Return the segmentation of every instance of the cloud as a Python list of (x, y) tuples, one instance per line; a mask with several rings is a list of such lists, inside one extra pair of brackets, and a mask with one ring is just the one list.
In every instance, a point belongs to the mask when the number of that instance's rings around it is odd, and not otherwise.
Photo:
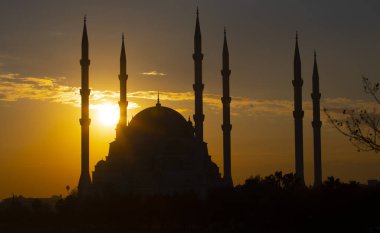
[(166, 74), (161, 72), (155, 71), (147, 71), (149, 72), (145, 72), (141, 73), (142, 75), (149, 76), (166, 76)]
[(348, 116), (345, 114), (343, 114), (343, 111), (347, 112), (354, 111), (355, 111), (357, 115), (361, 110), (365, 110), (369, 115), (376, 116), (378, 119), (379, 115), (380, 105), (375, 101), (354, 100), (346, 98), (337, 98), (331, 99), (327, 98), (324, 102), (323, 108), (324, 107), (325, 108), (327, 112), (333, 119), (340, 120), (346, 119)]
[[(0, 74), (0, 101), (36, 100), (53, 102), (80, 107), (80, 88), (61, 84), (65, 77), (50, 78), (52, 77), (24, 77), (16, 73)], [(252, 116), (256, 115), (287, 116), (292, 116), (293, 106), (293, 100), (281, 99), (254, 99), (245, 97), (233, 96), (231, 104), (231, 114), (235, 116)], [(345, 109), (364, 109), (376, 111), (380, 105), (375, 102), (345, 98), (323, 98), (321, 101), (321, 106), (327, 108), (330, 113), (337, 117)], [(97, 105), (109, 103), (117, 103), (119, 99), (119, 92), (107, 90), (92, 90), (90, 97), (90, 108), (95, 109)], [(157, 91), (138, 91), (136, 92), (128, 93), (129, 109), (139, 108), (138, 100), (145, 99), (153, 100), (157, 99)], [(186, 92), (160, 92), (160, 100), (177, 102), (181, 101), (190, 102), (194, 101), (194, 93), (190, 91)], [(221, 96), (216, 94), (206, 93), (203, 95), (204, 105), (211, 110), (217, 112), (221, 112), (222, 107)], [(305, 112), (305, 117), (311, 118), (312, 114), (312, 101), (303, 101), (303, 108)], [(191, 110), (183, 108), (178, 108), (180, 112), (192, 111)], [(321, 112), (321, 116), (324, 120), (326, 116)]]
[[(80, 107), (80, 88), (60, 84), (61, 81), (65, 79), (64, 77), (53, 78), (49, 77), (23, 77), (15, 73), (10, 73), (6, 74), (0, 74), (0, 101), (4, 101), (11, 102), (21, 100), (33, 100), (46, 101), (71, 105), (76, 107)], [(96, 105), (112, 102), (117, 103), (119, 96), (118, 92), (108, 91), (92, 90), (90, 96), (90, 108), (96, 109)], [(140, 107), (137, 103), (129, 102), (128, 108), (131, 109)]]
[(0, 74), (0, 79), (12, 79), (20, 75), (16, 73), (7, 73), (5, 74)]
[(373, 101), (355, 100), (347, 98), (327, 98), (323, 100), (323, 105), (328, 109), (332, 111), (340, 110), (345, 109), (375, 109), (379, 107), (379, 105), (377, 102)]
[[(276, 114), (288, 114), (294, 110), (292, 110), (293, 102), (289, 100), (260, 100), (243, 97), (232, 97), (231, 108), (232, 114), (238, 115), (243, 114), (247, 115), (271, 113)], [(160, 99), (168, 101), (194, 101), (194, 93), (189, 91), (190, 92), (160, 92)], [(221, 96), (216, 94), (205, 93), (203, 96), (203, 101), (205, 105), (208, 105), (210, 109), (216, 111), (220, 111), (222, 108)], [(157, 91), (137, 91), (139, 92), (128, 93), (128, 98), (147, 99), (151, 99), (153, 100), (157, 99)]]

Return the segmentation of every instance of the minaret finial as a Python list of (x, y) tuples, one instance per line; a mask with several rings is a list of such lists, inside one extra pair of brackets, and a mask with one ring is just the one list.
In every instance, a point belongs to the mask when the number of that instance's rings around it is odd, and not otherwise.
[(160, 93), (158, 90), (157, 97), (157, 102), (156, 106), (158, 107), (161, 106), (160, 101)]
[[(317, 63), (317, 56), (315, 48), (314, 51), (314, 61), (313, 76), (313, 81), (314, 79), (319, 80), (318, 68)], [(317, 92), (319, 92), (319, 88), (319, 83), (315, 84), (313, 82), (313, 86), (317, 86), (317, 90), (318, 90)]]
[(227, 38), (226, 33), (226, 27), (224, 27), (224, 46), (227, 46), (227, 39), (226, 36)]
[(124, 72), (124, 68), (126, 70), (126, 65), (124, 64), (126, 60), (125, 48), (124, 41), (124, 33), (122, 33), (122, 42), (121, 51), (120, 60), (123, 61), (120, 67), (120, 68), (123, 68), (123, 70), (121, 69), (121, 73), (127, 73), (126, 72), (126, 71)]
[(227, 42), (226, 29), (224, 26), (224, 34), (223, 51), (223, 68), (229, 69), (229, 55)]
[(87, 19), (87, 15), (85, 13), (84, 18), (84, 23), (86, 24)]
[[(299, 69), (300, 71), (301, 67), (301, 62), (299, 49), (298, 38), (298, 31), (296, 31), (296, 36), (295, 40), (296, 38), (295, 45), (295, 53), (294, 58), (295, 68)], [(302, 77), (299, 75), (301, 74), (297, 75), (298, 77)]]
[(197, 11), (196, 12), (198, 18), (199, 15), (199, 9), (197, 5)]

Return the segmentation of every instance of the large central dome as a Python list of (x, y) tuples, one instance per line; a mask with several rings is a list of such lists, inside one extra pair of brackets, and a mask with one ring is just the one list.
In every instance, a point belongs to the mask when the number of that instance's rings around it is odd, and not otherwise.
[(130, 134), (137, 136), (152, 137), (184, 137), (193, 135), (193, 129), (191, 126), (191, 122), (187, 122), (181, 114), (174, 110), (170, 108), (161, 106), (160, 104), (155, 105), (157, 106), (145, 109), (137, 114), (131, 121), (128, 126)]
[(93, 182), (98, 191), (102, 193), (136, 193), (152, 195), (153, 194), (171, 194), (185, 192), (195, 192), (200, 194), (205, 193), (208, 189), (222, 185), (222, 180), (217, 166), (212, 161), (207, 149), (207, 143), (197, 140), (194, 134), (194, 128), (191, 121), (187, 121), (180, 113), (168, 107), (164, 107), (157, 103), (157, 105), (143, 110), (136, 115), (124, 130), (123, 136), (118, 138), (110, 144), (109, 154), (106, 159), (98, 162), (93, 173)]

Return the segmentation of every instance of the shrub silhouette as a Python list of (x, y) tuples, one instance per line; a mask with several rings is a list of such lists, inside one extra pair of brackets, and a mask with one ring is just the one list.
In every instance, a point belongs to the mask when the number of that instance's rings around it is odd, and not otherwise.
[(193, 193), (186, 193), (174, 195), (145, 196), (139, 195), (92, 197), (85, 199), (80, 199), (75, 191), (65, 198), (60, 199), (56, 204), (56, 211), (41, 215), (41, 203), (33, 201), (31, 211), (21, 205), (16, 200), (6, 208), (0, 208), (0, 222), (23, 221), (32, 225), (38, 223), (42, 226), (52, 229), (75, 229), (79, 232), (117, 232), (122, 230), (160, 232), (180, 232), (184, 231), (193, 232), (320, 232), (330, 231), (367, 232), (380, 226), (380, 188), (361, 185), (356, 182), (344, 183), (334, 177), (330, 177), (319, 187), (306, 187), (298, 183), (294, 175), (277, 172), (263, 178), (258, 176), (248, 178), (244, 184), (231, 188), (222, 188), (211, 190), (206, 197), (202, 198)]

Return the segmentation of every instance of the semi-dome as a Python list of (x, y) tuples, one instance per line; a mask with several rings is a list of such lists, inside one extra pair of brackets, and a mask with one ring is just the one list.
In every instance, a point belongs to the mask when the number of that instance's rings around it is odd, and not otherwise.
[(193, 136), (193, 128), (189, 122), (178, 112), (170, 108), (162, 106), (158, 103), (156, 106), (144, 109), (140, 112), (134, 117), (132, 119), (128, 126), (128, 133), (135, 136), (154, 137), (158, 136), (171, 137), (176, 137)]

